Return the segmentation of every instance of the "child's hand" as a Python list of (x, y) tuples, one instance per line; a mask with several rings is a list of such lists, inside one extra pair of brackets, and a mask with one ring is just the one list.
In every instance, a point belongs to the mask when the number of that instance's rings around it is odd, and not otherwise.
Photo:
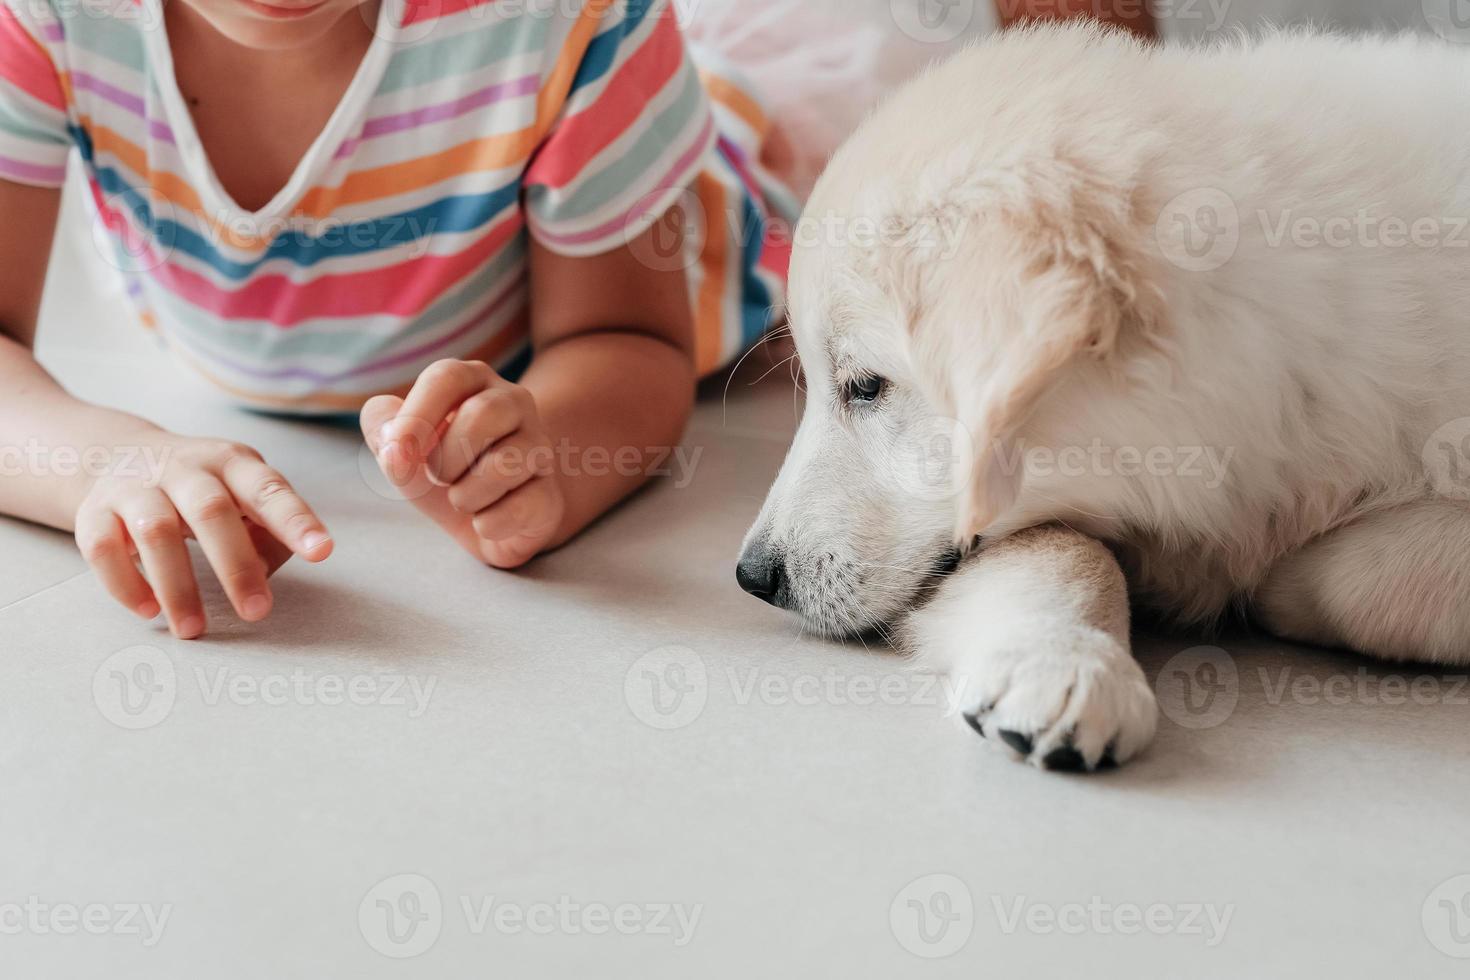
[(203, 635), (207, 622), (184, 538), (195, 537), (239, 616), (250, 623), (267, 617), (274, 601), (266, 579), (294, 553), (313, 563), (327, 558), (333, 544), (322, 523), (281, 474), (268, 466), (254, 450), (236, 443), (149, 433), (150, 448), (161, 443), (161, 471), (114, 473), (95, 480), (75, 515), (75, 536), (81, 552), (110, 595), (146, 620), (165, 612), (171, 631), (182, 640)]
[(361, 418), (364, 435), (385, 475), (417, 506), (444, 527), (473, 555), (494, 567), (510, 569), (526, 563), (555, 539), (565, 514), (565, 497), (556, 473), (554, 450), (530, 392), (505, 380), (483, 362), (443, 360), (426, 368), (405, 399), (382, 395), (366, 403)]

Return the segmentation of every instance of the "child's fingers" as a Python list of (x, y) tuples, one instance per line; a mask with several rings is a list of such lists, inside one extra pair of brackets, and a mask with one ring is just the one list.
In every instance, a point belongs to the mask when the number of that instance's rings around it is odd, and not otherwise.
[(77, 513), (75, 536), (79, 549), (105, 589), (115, 600), (142, 618), (151, 620), (158, 615), (161, 608), (147, 582), (136, 566), (131, 551), (132, 545), (117, 515), (109, 510), (87, 507)]
[(296, 554), (309, 561), (318, 562), (329, 556), (333, 547), (332, 539), (320, 519), (280, 473), (259, 460), (241, 456), (232, 459), (223, 469), (222, 480), (247, 517), (267, 530)]
[(170, 498), (199, 543), (210, 565), (237, 613), (246, 622), (263, 620), (270, 612), (272, 601), (264, 563), (248, 533), (239, 507), (224, 484), (210, 474), (196, 474), (180, 484), (167, 487)]
[(204, 612), (184, 539), (184, 524), (173, 504), (160, 489), (129, 496), (119, 507), (118, 512), (137, 547), (145, 575), (175, 635), (181, 639), (193, 639), (203, 634), (206, 627)]
[(451, 423), (426, 461), (430, 475), (442, 485), (451, 485), (460, 480), (482, 454), (498, 441), (516, 431), (524, 417), (524, 406), (516, 389), (505, 386), (481, 392), (471, 397), (458, 407)]
[(474, 515), (490, 507), (507, 494), (546, 472), (538, 454), (549, 456), (549, 448), (531, 435), (518, 433), (499, 442), (477, 460), (448, 490), (449, 500), (456, 510), (467, 515)]
[(385, 443), (405, 442), (409, 456), (422, 460), (433, 450), (436, 435), (454, 410), (469, 398), (491, 386), (499, 377), (484, 362), (449, 360), (441, 360), (431, 365), (422, 372), (410, 391), (397, 415), (383, 431)]
[(245, 523), (246, 530), (257, 553), (265, 563), (267, 576), (272, 575), (292, 557), (293, 553), (289, 547), (278, 540), (266, 529), (247, 519)]
[(527, 483), (507, 494), (490, 507), (478, 513), (473, 520), (474, 529), (481, 539), (492, 542), (499, 542), (519, 536), (532, 537), (551, 533), (561, 516), (558, 504), (558, 490), (550, 479), (538, 478)]
[(377, 456), (381, 448), (380, 435), (385, 425), (398, 415), (403, 405), (403, 399), (392, 395), (380, 395), (369, 400), (363, 407), (360, 414), (360, 425), (366, 443), (373, 454)]

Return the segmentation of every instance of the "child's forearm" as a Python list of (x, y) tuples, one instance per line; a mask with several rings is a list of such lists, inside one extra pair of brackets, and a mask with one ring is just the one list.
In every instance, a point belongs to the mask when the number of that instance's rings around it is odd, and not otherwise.
[[(0, 513), (70, 531), (79, 506), (99, 472), (131, 459), (130, 465), (145, 465), (149, 438), (165, 436), (161, 429), (137, 417), (85, 403), (68, 394), (45, 370), (28, 349), (0, 333)], [(123, 451), (138, 448), (137, 455)]]
[(560, 481), (566, 497), (566, 513), (552, 546), (566, 542), (646, 482), (652, 470), (664, 462), (680, 441), (694, 404), (696, 372), (688, 355), (665, 340), (645, 333), (608, 331), (581, 333), (540, 349), (521, 383), (533, 394), (543, 420), (551, 434)]

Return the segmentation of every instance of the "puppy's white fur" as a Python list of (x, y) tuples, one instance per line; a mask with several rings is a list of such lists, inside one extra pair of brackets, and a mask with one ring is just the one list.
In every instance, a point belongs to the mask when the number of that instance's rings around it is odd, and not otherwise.
[[(1236, 603), (1285, 636), (1391, 657), (1470, 662), (1470, 508), (1435, 494), (1422, 457), (1435, 432), (1470, 413), (1470, 131), (1470, 50), (1436, 41), (1279, 34), (1198, 50), (1148, 48), (1123, 35), (1082, 27), (1043, 27), (996, 36), (939, 66), (891, 98), (837, 155), (813, 196), (792, 272), (790, 319), (808, 381), (809, 402), (797, 439), (750, 538), (784, 560), (790, 604), (820, 628), (840, 634), (896, 621), (937, 587), (939, 595), (906, 631), (920, 649), (974, 682), (977, 712), (1026, 645), (1006, 623), (1006, 608), (1021, 611), (1034, 648), (1117, 683), (1084, 754), (1092, 766), (1110, 738), (1121, 761), (1152, 735), (1152, 707), (1131, 657), (1091, 652), (1075, 631), (1095, 628), (1052, 573), (1017, 553), (1015, 570), (970, 565), (938, 584), (931, 574), (954, 541), (995, 540), (1054, 521), (1111, 545), (1139, 597), (1186, 622), (1210, 621)], [(1076, 670), (1024, 677), (1029, 729), (1059, 745)], [(925, 456), (948, 419), (977, 450), (956, 493), (933, 492)], [(1084, 464), (1082, 469), (1023, 465), (1079, 446), (1162, 454), (1163, 468)], [(1187, 457), (1205, 449), (1230, 462), (1217, 481), (1185, 474)], [(873, 375), (888, 381), (875, 405), (847, 403), (848, 382)], [(1208, 231), (1223, 232), (1224, 254), (1188, 250)]]

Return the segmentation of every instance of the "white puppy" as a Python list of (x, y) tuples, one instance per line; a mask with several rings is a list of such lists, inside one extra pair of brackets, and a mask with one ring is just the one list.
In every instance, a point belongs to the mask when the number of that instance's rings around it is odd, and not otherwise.
[(1281, 636), (1398, 659), (1469, 663), (1470, 658), (1470, 440), (1470, 50), (1436, 41), (1280, 34), (1205, 50), (1150, 48), (1122, 35), (1077, 26), (1006, 32), (937, 67), (889, 100), (838, 154), (812, 197), (792, 270), (790, 319), (805, 373), (809, 402), (793, 448), (747, 541), (739, 576), (745, 588), (837, 635), (892, 628), (901, 645), (957, 676), (971, 724), (1041, 766), (1088, 769), (1135, 755), (1154, 735), (1155, 698), (1129, 649), (1126, 579), (1138, 599), (1192, 624), (1241, 608)]

